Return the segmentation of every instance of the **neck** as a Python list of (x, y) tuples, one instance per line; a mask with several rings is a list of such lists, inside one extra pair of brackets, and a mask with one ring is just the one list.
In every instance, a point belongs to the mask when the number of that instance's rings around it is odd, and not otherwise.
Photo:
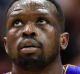
[(36, 70), (38, 69), (34, 70), (26, 70), (26, 71), (20, 68), (13, 64), (12, 74), (63, 74), (63, 67), (61, 63), (60, 57), (58, 58), (52, 63), (45, 68), (41, 70)]

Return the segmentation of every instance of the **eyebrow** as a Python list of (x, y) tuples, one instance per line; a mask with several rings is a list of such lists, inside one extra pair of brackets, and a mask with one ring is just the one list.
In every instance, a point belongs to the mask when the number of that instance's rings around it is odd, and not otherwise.
[(18, 9), (16, 10), (15, 10), (8, 14), (10, 15), (7, 16), (12, 16), (17, 15), (22, 13), (20, 12), (24, 11), (22, 9)]
[[(21, 11), (14, 11), (10, 13), (8, 17), (12, 17), (21, 16), (25, 16), (29, 14), (32, 14), (30, 13), (27, 14), (22, 12), (24, 10), (19, 10)], [(44, 11), (45, 12), (42, 11), (39, 13), (32, 12), (34, 16), (35, 15), (43, 15), (44, 16), (49, 15), (48, 12)]]
[[(16, 9), (18, 8), (15, 9), (8, 14), (11, 15), (16, 15), (20, 13), (23, 13), (24, 9), (20, 8)], [(39, 12), (43, 14), (48, 14), (49, 12), (47, 9), (43, 8), (39, 8), (38, 10), (37, 8), (37, 12)], [(33, 12), (34, 12), (34, 11), (33, 10)]]

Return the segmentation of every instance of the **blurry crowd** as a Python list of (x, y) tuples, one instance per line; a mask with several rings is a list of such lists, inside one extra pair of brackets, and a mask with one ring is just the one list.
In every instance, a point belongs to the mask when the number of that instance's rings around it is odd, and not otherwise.
[[(64, 51), (61, 51), (61, 56), (63, 64), (68, 64), (66, 63), (76, 65), (80, 65), (80, 0), (55, 0), (58, 2), (62, 9), (64, 13), (65, 18), (65, 22), (66, 26), (65, 30), (70, 33), (69, 37), (70, 36), (68, 48)], [(5, 52), (3, 41), (3, 37), (5, 33), (5, 28), (4, 26), (6, 21), (5, 20), (5, 14), (7, 9), (9, 5), (13, 0), (0, 0), (0, 74), (5, 71), (6, 72), (10, 70), (11, 63), (10, 62), (10, 61)]]

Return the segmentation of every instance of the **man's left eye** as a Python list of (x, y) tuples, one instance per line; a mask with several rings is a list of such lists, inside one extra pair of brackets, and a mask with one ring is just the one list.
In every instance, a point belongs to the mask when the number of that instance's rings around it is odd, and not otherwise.
[(41, 24), (46, 24), (48, 22), (45, 20), (39, 20), (38, 23)]
[(44, 19), (40, 18), (37, 20), (37, 24), (40, 25), (44, 25), (48, 23), (48, 21)]

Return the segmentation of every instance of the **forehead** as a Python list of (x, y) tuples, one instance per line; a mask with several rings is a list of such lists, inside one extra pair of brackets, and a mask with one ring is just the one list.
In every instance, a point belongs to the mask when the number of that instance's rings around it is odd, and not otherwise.
[(30, 10), (41, 9), (46, 9), (51, 12), (55, 12), (53, 11), (57, 12), (56, 6), (52, 3), (50, 1), (44, 0), (19, 0), (15, 2), (14, 2), (12, 6), (9, 8), (8, 13), (9, 14), (14, 11), (19, 10), (28, 9), (26, 10), (32, 9)]
[(39, 3), (43, 4), (46, 0), (21, 0), (19, 1), (23, 4), (30, 3), (38, 3), (39, 5)]

